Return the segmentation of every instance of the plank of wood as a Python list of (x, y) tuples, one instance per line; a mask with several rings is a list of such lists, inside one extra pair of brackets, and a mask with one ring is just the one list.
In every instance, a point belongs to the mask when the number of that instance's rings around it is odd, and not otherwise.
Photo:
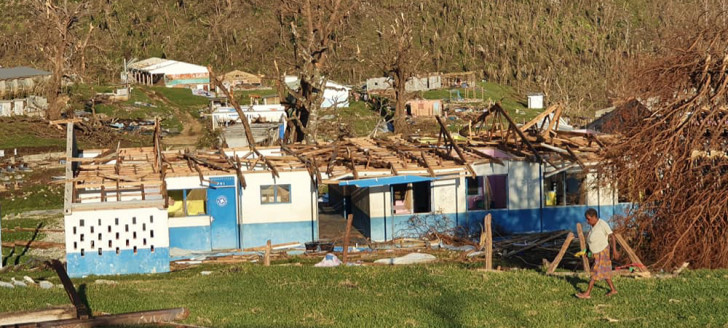
[(569, 232), (564, 242), (559, 251), (559, 252), (553, 262), (551, 262), (547, 271), (547, 274), (553, 274), (558, 265), (562, 259), (567, 250), (574, 238), (574, 234), (571, 232)]
[[(289, 242), (287, 243), (275, 244), (271, 245), (271, 248), (274, 249), (282, 248), (299, 245), (302, 243), (296, 242)], [(243, 249), (243, 251), (248, 252), (255, 252), (264, 251), (267, 247), (267, 245), (263, 246), (262, 246), (247, 248)]]
[(520, 127), (520, 130), (524, 132), (528, 130), (531, 127), (545, 120), (546, 117), (553, 112), (555, 111), (558, 106), (559, 105), (552, 105), (534, 118), (530, 121)]
[(649, 273), (649, 270), (644, 266), (642, 262), (633, 250), (626, 241), (621, 234), (617, 233), (613, 233), (616, 240), (625, 251), (630, 259), (631, 263), (635, 263), (640, 265), (637, 268), (639, 271)]
[(56, 320), (71, 319), (76, 317), (76, 311), (75, 307), (69, 304), (69, 305), (58, 306), (40, 310), (35, 310), (0, 313), (0, 326), (12, 326), (25, 323), (51, 321)]
[(350, 236), (350, 234), (353, 222), (353, 214), (348, 214), (347, 218), (347, 222), (345, 234), (344, 238), (343, 251), (342, 259), (343, 263), (347, 263), (348, 261), (348, 251)]
[(2, 242), (2, 247), (24, 247), (40, 249), (51, 249), (49, 248), (65, 249), (65, 244), (61, 243), (46, 242), (40, 241), (33, 241), (17, 240), (10, 242)]
[(91, 318), (85, 318), (62, 320), (44, 322), (36, 324), (36, 327), (77, 328), (118, 326), (129, 325), (137, 325), (159, 323), (167, 323), (179, 320), (183, 320), (189, 316), (189, 311), (185, 308), (176, 308), (172, 309), (168, 309), (128, 313), (107, 315), (99, 316)]
[(493, 269), (492, 258), (493, 260), (493, 253), (492, 230), (492, 217), (490, 213), (485, 216), (484, 221), (484, 228), (485, 240), (484, 247), (486, 254), (486, 262), (485, 267), (488, 271)]
[(505, 254), (504, 253), (504, 257), (509, 257), (515, 254), (534, 248), (547, 242), (558, 238), (570, 233), (570, 231), (565, 230), (563, 231), (557, 232), (550, 236), (544, 239), (537, 241), (530, 245), (528, 245), (519, 249), (514, 250)]
[(268, 240), (267, 241), (264, 258), (264, 266), (270, 266), (270, 258), (272, 249), (271, 242), (272, 241)]
[(75, 308), (76, 318), (82, 319), (86, 319), (91, 317), (91, 311), (86, 305), (80, 297), (75, 288), (72, 282), (68, 276), (65, 269), (64, 265), (59, 261), (54, 259), (46, 262), (50, 267), (54, 269), (59, 277), (70, 300), (72, 304)]
[[(586, 250), (586, 241), (581, 223), (577, 223), (576, 226), (577, 232), (579, 239), (580, 247), (580, 251), (582, 250)], [(582, 256), (582, 260), (583, 268), (586, 273), (590, 275), (591, 273), (589, 261), (587, 257), (588, 256)]]

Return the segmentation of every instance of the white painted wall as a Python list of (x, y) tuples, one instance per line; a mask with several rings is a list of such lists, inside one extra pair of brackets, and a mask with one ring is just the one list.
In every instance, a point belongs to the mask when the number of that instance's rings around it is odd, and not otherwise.
[(509, 161), (508, 168), (508, 177), (509, 209), (531, 209), (540, 207), (541, 189), (541, 182), (539, 176), (539, 164), (523, 161)]
[(594, 206), (601, 205), (599, 206), (616, 205), (617, 203), (617, 199), (616, 188), (609, 186), (599, 186), (597, 179), (597, 173), (590, 173), (586, 175), (584, 183), (586, 184), (587, 190), (587, 205)]
[(114, 254), (117, 247), (121, 250), (148, 249), (152, 246), (156, 248), (169, 248), (169, 233), (167, 221), (167, 211), (159, 208), (137, 208), (135, 209), (123, 209), (88, 211), (75, 211), (69, 215), (65, 216), (65, 229), (66, 249), (67, 253), (93, 252), (97, 253), (99, 248), (105, 253)]
[(392, 217), (392, 209), (390, 187), (388, 186), (378, 186), (376, 187), (369, 187), (369, 194), (370, 217)]
[[(307, 171), (296, 171), (280, 172), (280, 178), (273, 178), (271, 172), (263, 171), (259, 173), (249, 173), (245, 174), (245, 179), (247, 186), (242, 192), (241, 196), (242, 202), (242, 224), (260, 223), (311, 221), (313, 215), (315, 221), (317, 218), (317, 191), (312, 186), (311, 177)], [(260, 185), (270, 185), (275, 184), (281, 185), (286, 184), (291, 184), (291, 202), (279, 204), (261, 204)]]
[(432, 181), (432, 190), (433, 188), (432, 199), (433, 211), (436, 212), (448, 214), (453, 213), (465, 212), (467, 207), (466, 198), (465, 179), (461, 177)]

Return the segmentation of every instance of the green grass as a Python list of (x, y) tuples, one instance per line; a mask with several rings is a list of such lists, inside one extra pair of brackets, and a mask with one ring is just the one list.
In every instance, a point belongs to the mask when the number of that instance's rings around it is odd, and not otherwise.
[(56, 138), (39, 136), (31, 127), (34, 124), (28, 122), (18, 121), (13, 122), (9, 120), (4, 120), (0, 129), (0, 149), (6, 149), (32, 147), (49, 147), (61, 149), (65, 146), (65, 139), (60, 139)]
[[(9, 247), (2, 247), (2, 261), (4, 266), (15, 265), (34, 261), (35, 259), (24, 252), (24, 247), (19, 247), (17, 246), (13, 248)], [(46, 227), (50, 220), (46, 218), (25, 218), (19, 219), (3, 220), (1, 224), (2, 228), (13, 229), (17, 227), (30, 228)], [(2, 241), (5, 242), (40, 240), (44, 238), (45, 234), (41, 232), (34, 236), (35, 232), (23, 231), (2, 232)], [(3, 213), (4, 215), (8, 213)]]
[[(586, 280), (551, 277), (532, 271), (518, 271), (503, 273), (484, 273), (456, 264), (398, 267), (360, 267), (314, 268), (309, 265), (261, 267), (258, 263), (228, 266), (205, 266), (167, 274), (125, 276), (106, 278), (118, 281), (116, 286), (94, 284), (95, 277), (74, 280), (93, 311), (117, 313), (184, 306), (190, 310), (190, 317), (184, 322), (211, 327), (534, 327), (634, 327), (705, 326), (722, 327), (728, 320), (728, 270), (686, 272), (676, 279), (642, 279), (618, 278), (615, 282), (621, 294), (613, 298), (603, 297), (604, 288), (596, 287), (592, 300), (578, 300), (573, 297), (574, 292), (586, 288)], [(19, 311), (69, 303), (63, 289), (16, 288), (0, 290), (0, 311)], [(27, 274), (36, 279), (58, 280), (50, 271), (22, 273), (2, 273), (0, 277), (4, 281)], [(210, 276), (199, 275), (202, 270), (214, 271)]]
[[(491, 82), (478, 82), (475, 96), (472, 96), (472, 89), (469, 90), (468, 98), (475, 98), (482, 99), (483, 103), (475, 103), (482, 107), (486, 106), (490, 101), (495, 102), (500, 102), (502, 106), (514, 120), (517, 124), (529, 120), (538, 115), (543, 110), (537, 109), (529, 109), (525, 107), (526, 100), (525, 95), (519, 95), (514, 90), (507, 86)], [(424, 92), (422, 95), (425, 99), (440, 99), (447, 100), (451, 99), (451, 89), (439, 89)], [(453, 89), (452, 97), (457, 97), (453, 90), (458, 90), (461, 97), (465, 98), (465, 90), (462, 88)], [(457, 103), (453, 102), (451, 106), (457, 108)]]
[[(111, 117), (136, 120), (147, 119), (152, 119), (160, 116), (163, 128), (172, 129), (179, 131), (183, 130), (183, 123), (179, 116), (188, 114), (195, 119), (199, 119), (199, 109), (206, 108), (209, 104), (209, 100), (205, 97), (193, 95), (190, 89), (140, 86), (134, 86), (131, 91), (129, 100), (120, 103), (102, 104), (96, 106), (96, 112), (105, 114)], [(154, 106), (137, 105), (137, 103), (150, 104)]]
[(255, 95), (264, 96), (273, 95), (277, 94), (277, 90), (273, 88), (273, 89), (252, 90), (240, 91), (235, 91), (234, 94), (237, 101), (242, 105), (250, 105), (250, 95)]
[(4, 193), (0, 203), (2, 207), (3, 214), (16, 213), (27, 211), (53, 209), (61, 208), (63, 205), (63, 185), (57, 184), (33, 184), (23, 188), (21, 192), (11, 195)]
[(359, 101), (351, 101), (348, 108), (337, 108), (338, 115), (346, 122), (350, 125), (353, 133), (357, 136), (366, 136), (372, 131), (381, 118), (379, 114), (372, 110), (365, 102)]

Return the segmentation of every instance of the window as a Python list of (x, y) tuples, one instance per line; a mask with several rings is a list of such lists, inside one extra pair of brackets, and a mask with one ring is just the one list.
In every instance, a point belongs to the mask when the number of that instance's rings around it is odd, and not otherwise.
[(489, 209), (504, 209), (508, 208), (508, 190), (507, 186), (508, 176), (506, 175), (491, 175), (487, 176), (487, 180), (486, 191), (488, 196), (489, 202)]
[(565, 174), (565, 181), (566, 205), (586, 205), (586, 194), (584, 179), (582, 176), (575, 174)]
[(469, 177), (466, 178), (467, 194), (467, 204), (468, 210), (482, 210), (486, 209), (486, 196), (484, 190), (484, 177), (479, 176), (475, 178)]
[(169, 200), (168, 213), (168, 217), (174, 217), (197, 216), (206, 215), (206, 209), (207, 189), (186, 189), (184, 190), (169, 190), (168, 193)]
[(491, 175), (489, 176), (481, 176), (474, 178), (470, 177), (466, 178), (467, 192), (467, 202), (468, 210), (506, 209), (508, 204), (507, 175)]
[(393, 213), (398, 214), (427, 213), (431, 212), (431, 185), (429, 181), (420, 182), (407, 184), (398, 184), (392, 185), (393, 207)]
[(291, 203), (291, 198), (290, 193), (291, 187), (290, 183), (285, 185), (264, 185), (260, 186), (261, 204)]
[(584, 189), (584, 178), (577, 174), (565, 173), (563, 172), (544, 179), (544, 189), (545, 205), (548, 206), (571, 205), (582, 205), (586, 204), (586, 193)]

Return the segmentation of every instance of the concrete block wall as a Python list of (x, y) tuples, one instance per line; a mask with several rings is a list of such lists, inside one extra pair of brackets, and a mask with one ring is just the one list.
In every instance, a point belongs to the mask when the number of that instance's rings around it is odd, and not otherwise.
[(90, 275), (103, 275), (165, 272), (169, 272), (169, 229), (167, 223), (167, 210), (156, 208), (136, 208), (134, 209), (124, 209), (89, 211), (75, 211), (65, 217), (66, 258), (68, 274), (72, 277), (80, 277)]

